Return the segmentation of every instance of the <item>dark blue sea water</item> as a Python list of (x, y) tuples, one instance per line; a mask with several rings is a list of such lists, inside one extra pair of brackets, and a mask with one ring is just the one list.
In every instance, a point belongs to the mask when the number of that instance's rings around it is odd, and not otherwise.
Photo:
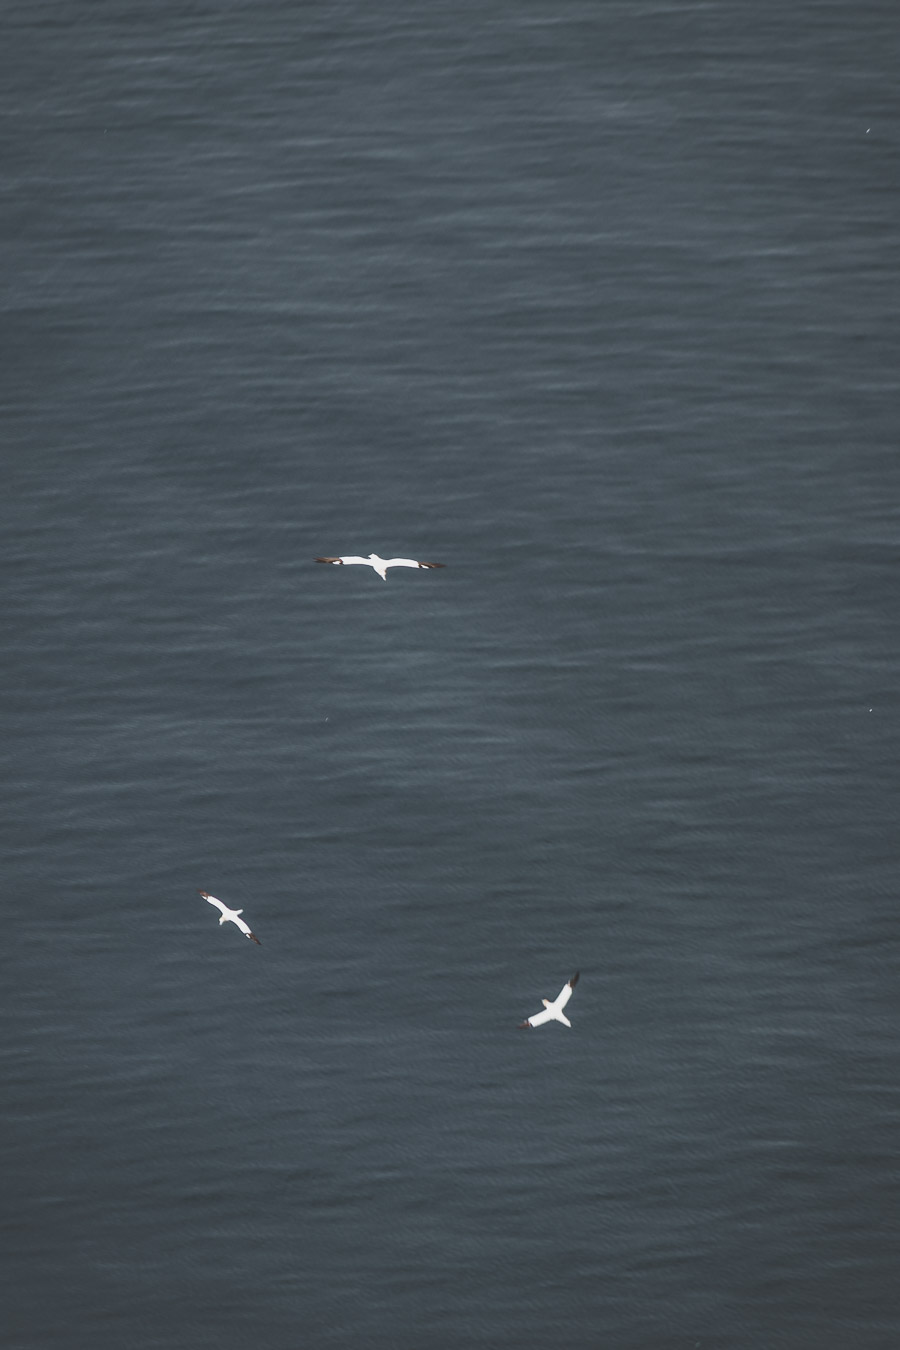
[[(900, 29), (893, 0), (688, 0), (160, 1), (151, 6), (33, 0), (6, 12), (2, 245), (6, 276), (0, 557), (3, 579), (3, 991), (4, 1350), (547, 1350), (893, 1350), (900, 1342), (898, 1294), (897, 773)], [(316, 555), (375, 552), (439, 560), (443, 572), (316, 567)], [(515, 1029), (580, 968), (571, 1028)], [(245, 910), (262, 946), (217, 923), (198, 886)]]

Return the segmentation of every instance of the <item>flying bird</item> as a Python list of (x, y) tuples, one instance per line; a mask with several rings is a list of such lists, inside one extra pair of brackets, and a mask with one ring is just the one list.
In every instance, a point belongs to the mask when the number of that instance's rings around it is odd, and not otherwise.
[(262, 944), (254, 934), (246, 923), (239, 916), (243, 913), (243, 909), (231, 910), (225, 904), (215, 897), (199, 889), (198, 893), (222, 912), (219, 921), (220, 925), (230, 920), (251, 940), (258, 945)]
[(569, 1001), (579, 978), (579, 972), (576, 972), (563, 988), (557, 998), (552, 1002), (543, 998), (544, 1011), (534, 1015), (518, 1025), (520, 1029), (539, 1026), (551, 1020), (555, 1020), (571, 1028), (571, 1023), (562, 1011)]
[(371, 553), (368, 557), (356, 556), (330, 557), (317, 557), (315, 562), (339, 565), (344, 564), (357, 564), (371, 566), (383, 580), (387, 580), (386, 569), (390, 567), (400, 567), (429, 569), (442, 568), (444, 564), (432, 562), (421, 562), (416, 560), (394, 557), (396, 558), (383, 559), (375, 553)]

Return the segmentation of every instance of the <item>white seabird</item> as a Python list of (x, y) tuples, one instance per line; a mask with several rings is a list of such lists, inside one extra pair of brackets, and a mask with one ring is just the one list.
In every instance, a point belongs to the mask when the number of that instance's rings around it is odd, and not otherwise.
[(251, 940), (258, 945), (262, 944), (254, 934), (246, 923), (239, 916), (243, 913), (243, 909), (231, 910), (221, 900), (199, 889), (198, 893), (222, 912), (219, 921), (220, 925), (230, 920)]
[(371, 566), (383, 580), (387, 580), (386, 569), (390, 567), (400, 567), (430, 569), (442, 568), (446, 565), (440, 563), (420, 561), (398, 557), (383, 559), (375, 553), (371, 553), (368, 557), (356, 556), (330, 557), (317, 557), (315, 561), (319, 563), (342, 564), (357, 564)]
[(576, 972), (563, 988), (555, 1001), (551, 1002), (543, 998), (544, 1011), (534, 1015), (518, 1025), (520, 1029), (539, 1026), (550, 1020), (555, 1020), (571, 1028), (571, 1023), (562, 1011), (570, 999), (579, 977), (579, 972)]

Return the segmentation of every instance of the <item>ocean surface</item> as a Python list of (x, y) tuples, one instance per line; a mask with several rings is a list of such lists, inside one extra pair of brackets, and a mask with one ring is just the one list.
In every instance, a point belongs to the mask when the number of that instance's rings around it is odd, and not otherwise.
[[(900, 560), (900, 23), (895, 0), (436, 0), (158, 0), (32, 1), (6, 10), (3, 128), (2, 778), (3, 1350), (889, 1350), (900, 1346), (898, 1210), (898, 564)], [(375, 552), (444, 562), (442, 572), (315, 566), (316, 555)], [(571, 1028), (515, 1029), (579, 969)], [(199, 887), (244, 910), (261, 946), (218, 924)]]

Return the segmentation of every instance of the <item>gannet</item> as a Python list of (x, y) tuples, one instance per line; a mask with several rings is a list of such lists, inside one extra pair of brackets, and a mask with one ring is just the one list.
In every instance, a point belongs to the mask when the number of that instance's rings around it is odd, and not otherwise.
[(550, 1020), (555, 1020), (571, 1028), (571, 1023), (562, 1011), (570, 999), (579, 977), (579, 972), (576, 972), (563, 988), (555, 1001), (551, 1002), (543, 998), (544, 1011), (534, 1015), (518, 1025), (520, 1029), (539, 1026)]
[(217, 898), (199, 889), (198, 893), (222, 912), (219, 921), (220, 925), (230, 920), (251, 940), (258, 945), (261, 945), (260, 941), (253, 933), (247, 924), (239, 916), (243, 913), (243, 909), (231, 910)]
[(317, 557), (315, 561), (319, 563), (342, 564), (358, 564), (371, 566), (383, 580), (387, 580), (386, 569), (390, 567), (400, 567), (429, 569), (442, 568), (444, 564), (432, 562), (424, 562), (403, 558), (383, 559), (373, 552), (368, 557), (356, 556), (330, 557)]

